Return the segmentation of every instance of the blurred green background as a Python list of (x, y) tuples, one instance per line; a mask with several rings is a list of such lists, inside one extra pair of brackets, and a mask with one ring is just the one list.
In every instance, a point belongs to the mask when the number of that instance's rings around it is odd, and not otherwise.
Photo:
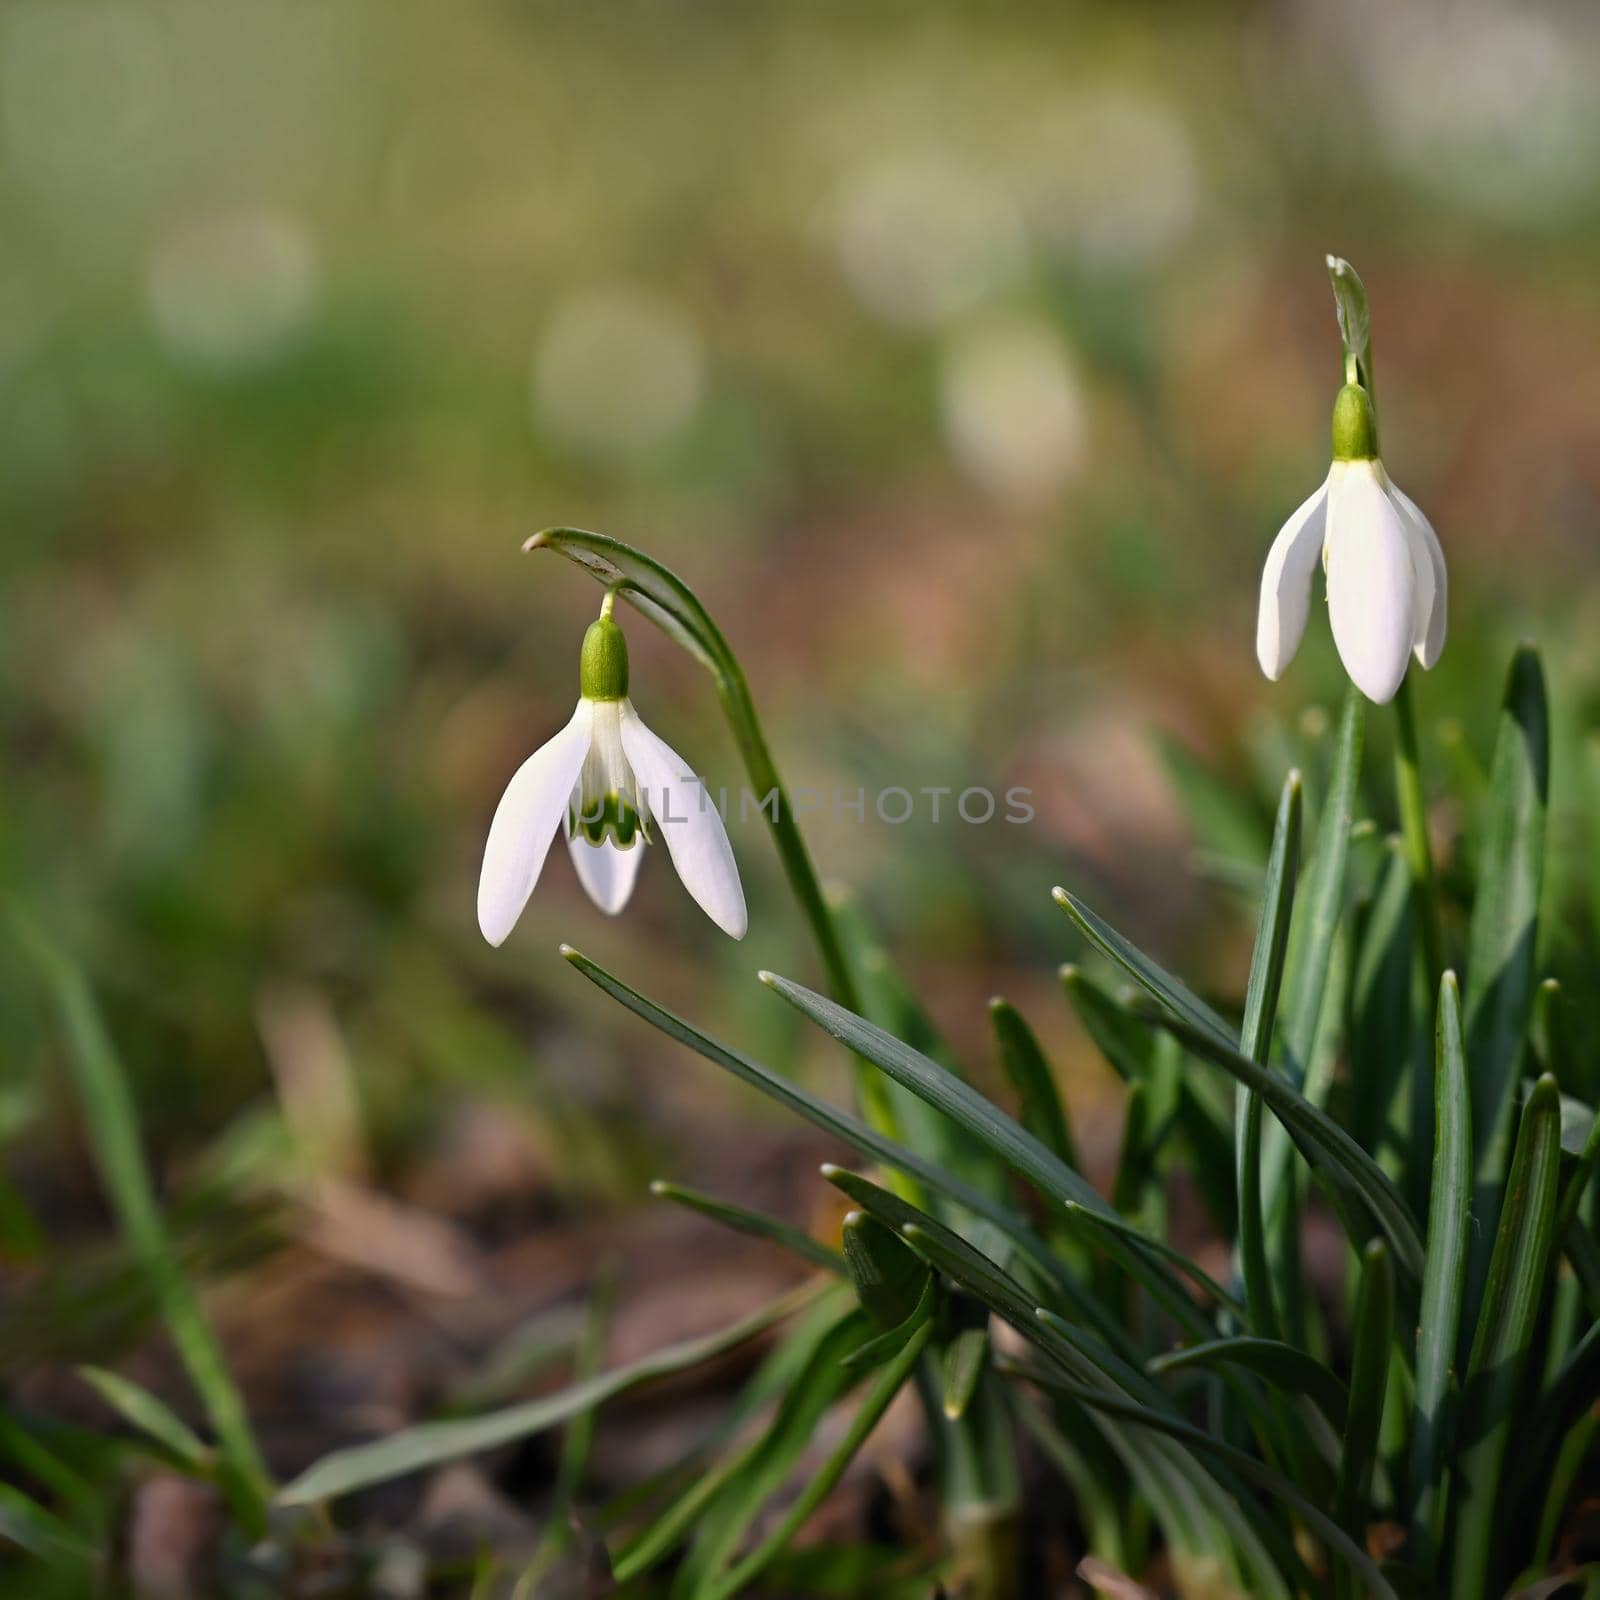
[[(1258, 568), (1278, 524), (1323, 476), (1338, 354), (1323, 252), (1354, 260), (1372, 296), (1386, 464), (1438, 526), (1451, 565), (1453, 634), (1442, 665), (1416, 686), (1434, 760), (1485, 749), (1501, 670), (1518, 636), (1546, 644), (1555, 700), (1581, 725), (1600, 691), (1600, 19), (1590, 6), (594, 3), (9, 0), (0, 13), (0, 879), (88, 965), (138, 1088), (147, 1139), (198, 1258), (252, 1268), (220, 1286), (269, 1446), (288, 1468), (327, 1436), (406, 1417), (507, 1320), (578, 1292), (603, 1246), (629, 1253), (647, 1287), (664, 1225), (628, 1215), (657, 1171), (795, 1211), (813, 1193), (812, 1143), (613, 1011), (555, 957), (564, 938), (713, 1030), (845, 1091), (842, 1067), (749, 979), (761, 965), (816, 980), (815, 961), (759, 824), (732, 829), (752, 911), (745, 942), (723, 939), (656, 858), (620, 922), (590, 908), (560, 850), (506, 947), (485, 948), (472, 914), (482, 837), (505, 779), (569, 715), (595, 584), (519, 542), (552, 522), (594, 527), (645, 547), (694, 584), (740, 653), (792, 787), (1029, 785), (1038, 813), (1027, 827), (816, 817), (808, 831), (823, 873), (849, 883), (980, 1077), (989, 1071), (982, 1000), (1000, 989), (1032, 1010), (1091, 1129), (1116, 1099), (1050, 993), (1071, 941), (1047, 890), (1073, 881), (1135, 934), (1224, 989), (1242, 973), (1233, 900), (1194, 864), (1162, 737), (1249, 786), (1342, 689), (1320, 607), (1285, 684), (1262, 682), (1251, 655)], [(36, 1403), (87, 1408), (44, 1357), (115, 1358), (138, 1344), (142, 1307), (120, 1279), (51, 1030), (26, 975), (0, 968), (0, 1107), (7, 1261), (0, 1348)], [(701, 669), (633, 618), (634, 702), (716, 785), (740, 779)], [(402, 1326), (435, 1325), (406, 1295), (476, 1307), (374, 1400), (370, 1335), (304, 1308), (372, 1304), (337, 1273), (402, 1286)], [(690, 1306), (664, 1289), (633, 1338), (643, 1348), (744, 1292), (711, 1274)], [(1241, 856), (1263, 825), (1248, 803), (1233, 817)]]

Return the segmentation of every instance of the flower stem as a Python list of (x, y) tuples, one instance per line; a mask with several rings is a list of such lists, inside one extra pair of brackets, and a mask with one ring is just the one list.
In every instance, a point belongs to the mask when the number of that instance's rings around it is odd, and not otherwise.
[[(832, 909), (828, 904), (795, 815), (789, 795), (771, 754), (741, 666), (729, 648), (716, 673), (719, 699), (768, 825), (788, 882), (811, 933), (835, 1000), (858, 1015), (863, 1010), (860, 990), (844, 948)], [(856, 1092), (866, 1119), (881, 1132), (897, 1138), (900, 1131), (885, 1079), (872, 1065), (856, 1058)]]
[(1430, 988), (1436, 988), (1444, 966), (1434, 870), (1429, 837), (1409, 673), (1402, 681), (1394, 703), (1396, 714), (1396, 780), (1403, 841)]

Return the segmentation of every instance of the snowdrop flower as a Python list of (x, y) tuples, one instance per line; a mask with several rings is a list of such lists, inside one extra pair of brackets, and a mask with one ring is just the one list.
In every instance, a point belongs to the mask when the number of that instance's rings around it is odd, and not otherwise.
[(628, 697), (628, 655), (623, 631), (611, 618), (613, 597), (608, 593), (599, 619), (589, 627), (582, 646), (579, 702), (570, 722), (530, 757), (513, 776), (497, 808), (487, 840), (478, 894), (478, 919), (484, 937), (496, 947), (509, 935), (532, 893), (557, 830), (564, 826), (579, 878), (592, 901), (606, 914), (617, 915), (629, 901), (653, 826), (658, 829), (680, 878), (694, 900), (722, 930), (737, 940), (747, 931), (747, 912), (736, 864), (717, 806), (684, 761), (643, 723)]
[(1424, 669), (1433, 667), (1444, 646), (1447, 622), (1447, 578), (1442, 549), (1428, 518), (1388, 477), (1378, 453), (1375, 415), (1366, 389), (1348, 382), (1337, 397), (1333, 418), (1333, 462), (1326, 480), (1288, 519), (1272, 545), (1262, 577), (1257, 639), (1258, 662), (1269, 680), (1280, 679), (1298, 647), (1309, 615), (1313, 574), (1320, 556), (1325, 572), (1330, 621), (1339, 654), (1350, 677), (1370, 700), (1386, 704), (1397, 692), (1412, 654)]

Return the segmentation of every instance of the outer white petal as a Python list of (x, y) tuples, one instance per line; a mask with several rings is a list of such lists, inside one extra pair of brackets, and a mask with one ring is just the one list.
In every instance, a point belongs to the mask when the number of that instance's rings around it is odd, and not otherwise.
[(1326, 510), (1330, 487), (1341, 468), (1337, 463), (1323, 484), (1291, 514), (1272, 544), (1262, 575), (1256, 649), (1261, 669), (1270, 680), (1278, 680), (1286, 669), (1301, 641), (1309, 613), (1313, 575), (1323, 546)]
[(666, 843), (676, 870), (691, 896), (721, 929), (736, 939), (743, 938), (747, 928), (747, 911), (735, 859), (715, 802), (688, 764), (646, 727), (629, 701), (623, 703), (621, 740), (639, 790)]
[[(1413, 552), (1419, 583), (1417, 614), (1418, 627), (1413, 642), (1415, 658), (1426, 669), (1431, 668), (1441, 656), (1446, 637), (1448, 621), (1448, 576), (1441, 544), (1429, 520), (1415, 503), (1390, 480), (1390, 495), (1398, 504), (1413, 537)], [(1431, 575), (1426, 610), (1421, 595), (1424, 569)]]
[(1375, 463), (1351, 462), (1329, 508), (1327, 542), (1327, 582), (1331, 624), (1341, 659), (1355, 684), (1372, 701), (1384, 704), (1394, 697), (1408, 665), (1415, 630), (1416, 580), (1409, 539), (1402, 515), (1386, 491)]
[(536, 884), (555, 832), (564, 820), (591, 740), (592, 705), (581, 698), (571, 721), (520, 767), (506, 788), (493, 819), (486, 844), (478, 896), (478, 917), (481, 931), (490, 944), (498, 947), (511, 932)]
[(623, 910), (631, 896), (646, 850), (645, 842), (639, 838), (629, 849), (623, 850), (608, 836), (597, 846), (581, 835), (568, 837), (569, 849), (581, 883), (595, 905), (608, 915), (616, 915)]

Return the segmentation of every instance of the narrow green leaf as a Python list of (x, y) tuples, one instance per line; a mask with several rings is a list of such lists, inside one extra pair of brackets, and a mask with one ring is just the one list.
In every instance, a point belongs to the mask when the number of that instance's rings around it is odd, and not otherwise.
[(931, 1333), (931, 1323), (925, 1316), (893, 1361), (878, 1376), (853, 1417), (844, 1436), (768, 1538), (707, 1591), (707, 1600), (724, 1600), (747, 1591), (747, 1586), (783, 1549), (832, 1490), (911, 1375)]
[[(898, 1232), (924, 1260), (935, 1247), (940, 1254), (932, 1264), (952, 1277), (1029, 1338), (1032, 1334), (1036, 1297), (979, 1248), (899, 1196), (856, 1173), (827, 1164), (822, 1169), (824, 1177), (865, 1211)], [(1070, 1337), (1081, 1358), (1154, 1404), (1168, 1404), (1166, 1396), (1141, 1369), (1086, 1330), (1075, 1326)]]
[(966, 1412), (988, 1363), (989, 1339), (987, 1309), (976, 1302), (957, 1297), (955, 1308), (970, 1307), (973, 1313), (945, 1344), (940, 1361), (942, 1410), (949, 1421), (959, 1420)]
[[(1062, 1206), (1072, 1202), (1107, 1213), (1111, 1210), (1089, 1183), (996, 1106), (934, 1062), (833, 1001), (774, 973), (763, 972), (760, 979), (856, 1054), (922, 1096), (958, 1124), (966, 1128), (1003, 1161)], [(1116, 1259), (1139, 1277), (1168, 1310), (1191, 1330), (1203, 1323), (1185, 1289), (1158, 1254), (1142, 1248), (1109, 1245)]]
[[(921, 1216), (896, 1195), (852, 1173), (825, 1167), (825, 1176), (855, 1201), (901, 1231), (903, 1237), (938, 1270), (948, 1274), (1069, 1371), (1092, 1382), (1108, 1384), (1154, 1408), (1170, 1408), (1171, 1401), (1149, 1376), (1078, 1326), (1055, 1317), (1045, 1322), (1022, 1285), (978, 1250), (932, 1218)], [(1282, 1593), (1280, 1573), (1299, 1571), (1299, 1564), (1289, 1543), (1278, 1537), (1253, 1504), (1248, 1506), (1196, 1463), (1166, 1446), (1143, 1450), (1112, 1434), (1108, 1439), (1140, 1481), (1146, 1493), (1163, 1501), (1175, 1522), (1168, 1533), (1182, 1542), (1197, 1528), (1223, 1525), (1240, 1544), (1253, 1550), (1253, 1567), (1261, 1592)], [(1265, 1536), (1273, 1543), (1275, 1566), (1267, 1560), (1257, 1536)]]
[(209, 1475), (213, 1468), (214, 1454), (166, 1404), (144, 1387), (113, 1372), (95, 1366), (85, 1365), (78, 1368), (79, 1375), (115, 1410), (128, 1422), (157, 1443), (186, 1470), (196, 1476)]
[(524, 1438), (565, 1422), (625, 1391), (712, 1360), (761, 1333), (811, 1300), (822, 1280), (806, 1284), (717, 1333), (682, 1342), (547, 1396), (473, 1418), (424, 1422), (367, 1444), (337, 1450), (323, 1458), (278, 1492), (278, 1504), (289, 1506), (315, 1503)]
[(893, 1328), (910, 1316), (926, 1290), (927, 1268), (894, 1232), (868, 1213), (852, 1212), (844, 1219), (842, 1234), (849, 1277), (864, 1310), (879, 1329)]
[(1126, 1085), (1146, 1079), (1152, 1068), (1154, 1041), (1148, 1029), (1103, 986), (1091, 978), (1076, 963), (1065, 963), (1059, 969), (1059, 978), (1065, 994), (1085, 1031), (1114, 1072)]
[(1102, 1231), (1119, 1235), (1130, 1243), (1159, 1254), (1180, 1273), (1187, 1277), (1206, 1293), (1214, 1303), (1229, 1310), (1242, 1321), (1249, 1320), (1245, 1306), (1221, 1284), (1181, 1251), (1159, 1236), (1147, 1233), (1136, 1225), (1117, 1215), (1087, 1208), (1075, 1202), (1068, 1202), (1065, 1209), (1074, 1220), (1090, 1231)]
[(1560, 1095), (1555, 1079), (1547, 1074), (1539, 1080), (1524, 1110), (1502, 1207), (1463, 1395), (1462, 1447), (1458, 1453), (1460, 1480), (1457, 1504), (1452, 1594), (1459, 1600), (1482, 1594), (1484, 1577), (1494, 1566), (1501, 1472), (1505, 1451), (1514, 1427), (1523, 1371), (1535, 1334), (1540, 1302), (1547, 1287), (1560, 1163)]
[(1335, 1121), (1305, 1100), (1281, 1075), (1262, 1068), (1234, 1050), (1222, 1046), (1177, 1017), (1154, 1019), (1177, 1035), (1191, 1051), (1218, 1066), (1256, 1092), (1293, 1137), (1312, 1166), (1323, 1173), (1336, 1190), (1365, 1204), (1393, 1246), (1397, 1263), (1410, 1281), (1420, 1281), (1423, 1253), (1415, 1224), (1393, 1182)]
[(851, 1372), (866, 1372), (895, 1358), (923, 1324), (929, 1320), (939, 1299), (936, 1281), (920, 1258), (916, 1258), (923, 1288), (915, 1306), (902, 1322), (862, 1344), (843, 1359), (841, 1365)]
[(45, 982), (58, 1015), (100, 1173), (118, 1221), (155, 1294), (179, 1357), (209, 1416), (219, 1444), (221, 1483), (247, 1529), (263, 1530), (271, 1482), (241, 1398), (217, 1338), (171, 1246), (139, 1137), (137, 1113), (124, 1071), (104, 1027), (86, 981), (75, 965), (19, 912), (12, 911), (13, 934)]
[[(670, 1478), (681, 1478), (681, 1469), (687, 1467), (694, 1477), (669, 1505), (625, 1543), (612, 1559), (613, 1577), (625, 1584), (660, 1561), (696, 1529), (709, 1505), (723, 1493), (725, 1485), (743, 1470), (761, 1443), (759, 1435), (743, 1448), (732, 1450), (707, 1469), (698, 1458), (739, 1435), (758, 1412), (792, 1386), (849, 1306), (848, 1289), (842, 1287), (818, 1297), (780, 1338), (717, 1421), (711, 1437), (666, 1474)], [(623, 1511), (633, 1499), (654, 1497), (648, 1480), (612, 1502), (608, 1511)]]
[(95, 1554), (87, 1543), (69, 1526), (21, 1491), (0, 1481), (0, 1540), (13, 1544), (43, 1562), (54, 1564), (64, 1560), (87, 1563)]
[(858, 1151), (916, 1178), (920, 1183), (997, 1226), (1055, 1281), (1065, 1281), (1065, 1272), (1044, 1241), (1008, 1207), (858, 1119), (828, 1104), (791, 1080), (711, 1038), (680, 1017), (660, 1007), (571, 947), (562, 945), (563, 957), (589, 980), (646, 1022)]
[[(847, 960), (855, 977), (861, 1013), (930, 1056), (961, 1077), (965, 1075), (933, 1019), (893, 961), (857, 897), (848, 890), (831, 884), (825, 892)], [(992, 1164), (984, 1162), (969, 1138), (925, 1103), (896, 1084), (879, 1082), (894, 1121), (892, 1130), (901, 1141), (978, 1187), (1000, 1198), (1004, 1183), (997, 1188)], [(910, 1199), (924, 1198), (916, 1188), (901, 1181)]]
[(845, 1273), (845, 1262), (841, 1254), (793, 1226), (778, 1219), (740, 1207), (703, 1193), (663, 1180), (656, 1180), (649, 1185), (651, 1194), (683, 1206), (741, 1233), (775, 1243), (813, 1264), (840, 1275)]
[(1508, 674), (1491, 770), (1489, 803), (1479, 880), (1470, 927), (1464, 1008), (1475, 1152), (1474, 1213), (1479, 1227), (1469, 1263), (1468, 1320), (1483, 1281), (1495, 1233), (1500, 1188), (1510, 1155), (1515, 1097), (1536, 984), (1536, 951), (1549, 777), (1549, 722), (1544, 678), (1538, 654), (1526, 645), (1517, 651)]
[(859, 1377), (843, 1364), (866, 1340), (870, 1331), (868, 1319), (858, 1310), (843, 1317), (821, 1342), (809, 1362), (781, 1398), (772, 1420), (740, 1473), (729, 1481), (723, 1494), (706, 1513), (673, 1586), (672, 1595), (704, 1600), (719, 1592), (724, 1572), (768, 1500), (784, 1486), (830, 1408)]
[(1001, 1064), (1018, 1096), (1023, 1126), (1067, 1165), (1077, 1170), (1081, 1169), (1067, 1115), (1047, 1060), (1033, 1032), (1016, 1008), (1002, 998), (990, 1001), (990, 1014)]
[(1414, 902), (1410, 869), (1397, 839), (1389, 840), (1386, 860), (1361, 933), (1353, 979), (1349, 1052), (1350, 1102), (1348, 1125), (1353, 1137), (1386, 1165), (1407, 1153), (1416, 1027), (1414, 1000)]
[[(1302, 1081), (1308, 1069), (1325, 1004), (1337, 930), (1344, 909), (1346, 876), (1364, 744), (1364, 699), (1353, 686), (1347, 692), (1334, 749), (1327, 796), (1322, 804), (1313, 846), (1297, 899), (1284, 984), (1284, 1033), (1291, 1074)], [(1270, 1151), (1264, 1198), (1272, 1207), (1281, 1170), (1274, 1179)], [(1278, 1163), (1287, 1162), (1288, 1147), (1279, 1145)]]
[(1394, 1284), (1388, 1249), (1383, 1240), (1373, 1240), (1362, 1253), (1362, 1269), (1352, 1327), (1352, 1371), (1348, 1409), (1335, 1500), (1335, 1515), (1355, 1540), (1363, 1540), (1388, 1376), (1390, 1347), (1394, 1329)]
[[(1072, 1396), (1084, 1405), (1164, 1435), (1182, 1444), (1196, 1456), (1210, 1457), (1294, 1510), (1366, 1585), (1364, 1593), (1387, 1600), (1398, 1600), (1396, 1593), (1372, 1558), (1335, 1522), (1288, 1479), (1222, 1439), (1182, 1419), (1080, 1381), (1052, 1375), (1039, 1380)], [(1051, 1321), (1050, 1313), (1041, 1313), (1042, 1320)]]
[[(1281, 796), (1268, 861), (1260, 916), (1248, 982), (1239, 1050), (1263, 1068), (1267, 1067), (1282, 980), (1298, 871), (1302, 786), (1298, 772), (1290, 771)], [(1238, 1261), (1253, 1329), (1266, 1338), (1275, 1338), (1281, 1328), (1274, 1302), (1267, 1251), (1262, 1189), (1261, 1100), (1241, 1084), (1237, 1089), (1237, 1169)]]
[(1153, 1169), (1149, 1148), (1151, 1132), (1150, 1091), (1143, 1082), (1132, 1085), (1126, 1099), (1121, 1152), (1111, 1191), (1111, 1205), (1120, 1215), (1131, 1216), (1138, 1213)]
[(1182, 1348), (1151, 1359), (1146, 1365), (1149, 1372), (1162, 1375), (1194, 1369), (1211, 1370), (1223, 1365), (1235, 1365), (1251, 1370), (1280, 1390), (1305, 1395), (1318, 1406), (1336, 1428), (1344, 1425), (1349, 1395), (1346, 1386), (1328, 1367), (1295, 1347), (1274, 1339), (1241, 1336), (1221, 1339)]
[(1429, 1569), (1441, 1534), (1448, 1499), (1445, 1479), (1450, 1399), (1457, 1351), (1471, 1217), (1471, 1109), (1457, 980), (1449, 971), (1441, 981), (1437, 1013), (1433, 1177), (1417, 1343), (1411, 1478), (1414, 1500), (1411, 1529), (1413, 1559)]
[(1200, 1033), (1231, 1049), (1237, 1046), (1237, 1034), (1222, 1017), (1103, 920), (1071, 892), (1059, 886), (1052, 890), (1053, 899), (1072, 919), (1092, 945), (1127, 973), (1138, 985)]
[[(1192, 1154), (1191, 1171), (1223, 1236), (1232, 1237), (1236, 1230), (1234, 1185), (1232, 1179), (1234, 1140), (1231, 1111), (1225, 1095), (1213, 1092), (1205, 1078), (1186, 1073), (1179, 1077), (1178, 1130)], [(1059, 968), (1062, 988), (1086, 1032), (1116, 1073), (1127, 1083), (1146, 1080), (1156, 1072), (1156, 1038), (1147, 1026), (1077, 966), (1069, 963)]]

